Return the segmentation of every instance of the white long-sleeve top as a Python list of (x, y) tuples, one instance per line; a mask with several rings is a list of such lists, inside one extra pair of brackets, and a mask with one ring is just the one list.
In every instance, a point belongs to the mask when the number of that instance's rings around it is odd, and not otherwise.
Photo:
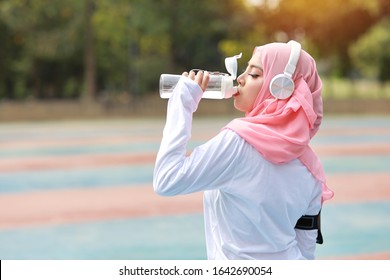
[(316, 243), (317, 230), (294, 230), (295, 224), (302, 215), (317, 215), (321, 208), (321, 183), (317, 181), (299, 160), (293, 160), (287, 163), (276, 165), (266, 160), (248, 143), (233, 131), (226, 129), (202, 145), (195, 148), (190, 155), (186, 157), (186, 146), (191, 136), (192, 116), (196, 109), (203, 93), (200, 87), (189, 78), (182, 77), (168, 102), (167, 117), (162, 140), (155, 164), (153, 184), (156, 193), (166, 196), (172, 196), (204, 191), (204, 212), (206, 243), (208, 259), (313, 259)]

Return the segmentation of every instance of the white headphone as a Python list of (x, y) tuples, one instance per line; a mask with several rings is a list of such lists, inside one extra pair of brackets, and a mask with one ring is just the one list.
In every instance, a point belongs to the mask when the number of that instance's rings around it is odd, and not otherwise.
[(292, 40), (287, 43), (291, 46), (291, 51), (289, 59), (283, 74), (279, 74), (274, 77), (271, 81), (269, 88), (272, 95), (277, 99), (286, 99), (290, 97), (294, 91), (294, 81), (291, 79), (295, 71), (297, 63), (299, 59), (301, 50), (301, 44)]

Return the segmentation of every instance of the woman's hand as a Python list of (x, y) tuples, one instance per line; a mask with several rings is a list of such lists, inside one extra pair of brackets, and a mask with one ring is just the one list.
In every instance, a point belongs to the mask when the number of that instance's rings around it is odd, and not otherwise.
[(183, 72), (182, 76), (183, 75), (195, 81), (201, 88), (203, 92), (204, 92), (207, 87), (210, 77), (210, 75), (208, 71), (204, 71), (200, 70), (195, 74), (195, 72), (196, 71), (192, 70), (188, 73), (189, 72)]

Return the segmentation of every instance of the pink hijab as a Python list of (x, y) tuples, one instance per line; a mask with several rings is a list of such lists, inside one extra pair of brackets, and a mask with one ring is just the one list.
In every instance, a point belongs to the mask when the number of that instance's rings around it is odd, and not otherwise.
[(233, 120), (225, 128), (233, 130), (249, 143), (263, 156), (268, 160), (276, 164), (284, 163), (294, 159), (299, 159), (307, 168), (315, 178), (322, 182), (322, 202), (333, 197), (333, 191), (328, 188), (321, 162), (309, 145), (310, 140), (318, 130), (323, 117), (321, 92), (322, 88), (322, 83), (317, 71), (314, 59), (305, 51), (301, 51), (296, 70), (292, 78), (295, 83), (295, 89), (293, 94), (290, 98), (283, 100), (274, 98), (271, 94), (269, 88), (270, 82), (274, 76), (283, 72), (289, 58), (291, 49), (290, 45), (283, 43), (273, 43), (255, 48), (254, 52), (259, 52), (263, 67), (264, 82), (255, 102), (252, 110), (246, 113), (246, 117)]

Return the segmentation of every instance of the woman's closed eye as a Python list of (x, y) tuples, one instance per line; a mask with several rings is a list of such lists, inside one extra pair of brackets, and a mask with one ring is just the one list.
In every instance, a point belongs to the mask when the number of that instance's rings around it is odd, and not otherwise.
[(247, 74), (253, 78), (257, 78), (261, 76), (258, 74), (252, 73)]

